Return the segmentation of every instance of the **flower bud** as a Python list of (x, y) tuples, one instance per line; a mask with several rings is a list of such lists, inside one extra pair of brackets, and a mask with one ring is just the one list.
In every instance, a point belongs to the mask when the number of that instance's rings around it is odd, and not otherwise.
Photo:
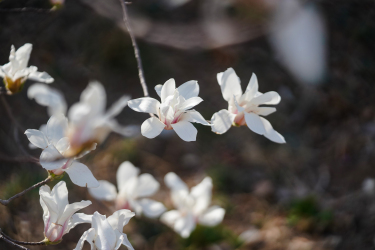
[(61, 240), (63, 235), (64, 230), (63, 226), (53, 223), (51, 223), (46, 227), (45, 232), (45, 237), (51, 242), (56, 242)]

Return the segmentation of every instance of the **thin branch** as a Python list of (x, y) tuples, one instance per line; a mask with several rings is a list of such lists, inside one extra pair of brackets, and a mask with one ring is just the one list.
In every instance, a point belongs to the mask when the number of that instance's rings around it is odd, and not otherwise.
[(7, 205), (14, 199), (19, 197), (23, 195), (29, 191), (33, 189), (37, 188), (50, 181), (53, 178), (50, 176), (49, 175), (46, 179), (32, 186), (17, 194), (6, 200), (1, 200), (0, 198), (0, 202), (1, 204), (6, 206)]
[[(11, 238), (2, 232), (1, 228), (0, 230), (0, 236), (5, 240), (12, 242), (16, 244), (25, 245), (45, 245), (46, 241), (47, 240), (43, 240), (39, 242), (29, 242), (19, 241)], [(22, 249), (28, 249), (26, 248), (22, 246)]]
[(144, 72), (143, 68), (139, 50), (136, 40), (129, 22), (127, 10), (127, 2), (124, 0), (119, 0), (121, 4), (123, 12), (123, 20), (127, 29), (131, 39), (134, 52), (137, 63), (139, 75), (140, 82), (143, 90), (144, 96), (147, 97), (149, 96), (148, 90), (145, 79), (144, 74)]
[(24, 7), (26, 8), (14, 8), (4, 9), (0, 9), (0, 12), (11, 13), (22, 13), (26, 12), (43, 13), (48, 13), (52, 12), (51, 9), (44, 9), (34, 8), (30, 8)]
[(21, 249), (26, 250), (31, 250), (23, 246), (19, 245), (8, 239), (1, 233), (0, 234), (0, 239), (1, 239), (10, 244)]

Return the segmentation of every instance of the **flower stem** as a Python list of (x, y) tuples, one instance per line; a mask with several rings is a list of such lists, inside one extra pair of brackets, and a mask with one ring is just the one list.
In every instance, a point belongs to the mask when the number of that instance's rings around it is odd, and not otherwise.
[(16, 240), (11, 238), (2, 232), (1, 228), (0, 230), (0, 239), (2, 239), (7, 242), (15, 246), (25, 250), (29, 250), (29, 249), (20, 245), (45, 245), (46, 241), (45, 239), (39, 242), (25, 242)]
[(37, 188), (43, 185), (53, 179), (51, 176), (48, 176), (46, 179), (32, 186), (17, 194), (6, 200), (4, 200), (0, 199), (0, 203), (5, 206), (9, 204), (12, 200), (19, 197), (23, 195), (29, 191), (33, 189)]

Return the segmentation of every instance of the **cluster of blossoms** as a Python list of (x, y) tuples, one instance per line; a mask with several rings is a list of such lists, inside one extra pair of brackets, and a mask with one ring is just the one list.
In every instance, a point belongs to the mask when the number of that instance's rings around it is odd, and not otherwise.
[(214, 226), (222, 222), (226, 211), (218, 206), (210, 206), (213, 186), (211, 178), (207, 177), (189, 191), (187, 185), (174, 173), (168, 173), (163, 180), (171, 192), (171, 200), (175, 209), (168, 211), (162, 203), (149, 198), (159, 190), (160, 184), (153, 176), (147, 173), (140, 174), (140, 169), (129, 162), (122, 162), (117, 171), (117, 187), (106, 180), (97, 180), (88, 167), (77, 160), (96, 149), (97, 145), (103, 143), (111, 131), (127, 136), (130, 132), (126, 127), (119, 125), (114, 118), (128, 105), (133, 110), (151, 115), (141, 126), (141, 134), (148, 138), (154, 138), (165, 130), (174, 130), (183, 141), (196, 141), (197, 130), (191, 123), (198, 123), (211, 127), (212, 131), (218, 134), (223, 134), (232, 126), (246, 125), (253, 131), (277, 143), (285, 143), (284, 137), (277, 132), (264, 117), (276, 111), (274, 107), (266, 107), (262, 105), (277, 105), (282, 98), (275, 92), (262, 93), (258, 91), (258, 82), (254, 73), (244, 94), (241, 89), (240, 81), (232, 68), (216, 75), (224, 98), (228, 103), (228, 109), (221, 110), (213, 115), (211, 121), (205, 120), (201, 114), (192, 108), (203, 101), (199, 96), (199, 86), (197, 81), (188, 81), (177, 88), (174, 79), (170, 79), (163, 85), (157, 85), (155, 89), (162, 102), (149, 97), (130, 100), (129, 96), (123, 96), (106, 111), (106, 94), (103, 86), (98, 82), (91, 82), (81, 95), (80, 100), (69, 108), (62, 94), (58, 91), (42, 83), (51, 83), (54, 79), (44, 72), (38, 72), (35, 66), (27, 67), (32, 45), (27, 43), (16, 51), (12, 45), (9, 63), (0, 67), (0, 75), (4, 80), (5, 88), (10, 95), (21, 91), (26, 80), (31, 79), (39, 82), (28, 88), (28, 97), (41, 105), (46, 106), (50, 117), (47, 124), (41, 126), (39, 130), (29, 128), (25, 133), (30, 142), (30, 148), (41, 148), (40, 165), (48, 171), (52, 179), (67, 173), (74, 184), (88, 188), (90, 195), (98, 200), (114, 202), (114, 214), (108, 217), (95, 212), (92, 216), (75, 212), (90, 205), (91, 201), (84, 201), (68, 204), (68, 192), (65, 182), (61, 181), (51, 190), (47, 185), (41, 187), (39, 193), (43, 212), (45, 242), (49, 244), (59, 243), (64, 235), (79, 223), (91, 223), (91, 228), (82, 235), (75, 249), (82, 249), (85, 240), (91, 245), (91, 249), (112, 250), (124, 245), (129, 249), (133, 248), (123, 231), (124, 227), (134, 215), (158, 218), (184, 238), (188, 237), (197, 225)]

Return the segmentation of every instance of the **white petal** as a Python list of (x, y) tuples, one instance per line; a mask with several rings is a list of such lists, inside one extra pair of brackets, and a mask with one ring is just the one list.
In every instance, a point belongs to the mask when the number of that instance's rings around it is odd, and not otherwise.
[(63, 225), (69, 221), (74, 213), (81, 209), (82, 209), (92, 204), (92, 202), (87, 200), (81, 200), (83, 201), (73, 203), (66, 206), (62, 214), (59, 219), (58, 218), (57, 224)]
[(91, 81), (88, 86), (82, 93), (80, 99), (80, 103), (83, 103), (90, 106), (91, 108), (89, 113), (93, 116), (104, 114), (104, 112), (106, 104), (106, 94), (104, 88), (101, 83), (100, 83), (96, 81)]
[(91, 196), (98, 200), (111, 201), (115, 200), (117, 196), (117, 191), (115, 186), (111, 183), (105, 180), (99, 180), (100, 186), (96, 188), (89, 188), (88, 190)]
[(76, 225), (84, 223), (91, 223), (92, 219), (92, 215), (88, 215), (81, 213), (75, 213), (71, 218), (68, 223), (68, 225), (65, 230), (63, 234), (65, 234), (70, 233), (68, 232), (76, 226)]
[(73, 250), (82, 250), (84, 244), (84, 240), (85, 241), (89, 242), (91, 246), (91, 250), (95, 250), (96, 249), (94, 243), (94, 241), (96, 233), (94, 228), (90, 228), (90, 229), (84, 232), (77, 244), (75, 249)]
[(141, 127), (141, 131), (142, 135), (150, 139), (154, 138), (160, 134), (163, 130), (165, 128), (165, 124), (161, 122), (158, 118), (154, 117), (148, 118), (148, 119), (142, 123)]
[(222, 83), (222, 79), (224, 72), (220, 72), (222, 73), (218, 73), (217, 76), (217, 80), (219, 85), (223, 84)]
[(43, 218), (45, 226), (47, 226), (48, 222), (51, 221), (56, 222), (58, 218), (59, 214), (59, 208), (55, 200), (52, 196), (51, 194), (51, 190), (47, 185), (43, 185), (39, 190), (40, 199), (40, 203), (43, 209)]
[(95, 228), (97, 236), (95, 240), (95, 244), (98, 249), (106, 249), (110, 250), (115, 248), (117, 239), (116, 234), (114, 230), (109, 223), (104, 215), (102, 215), (97, 212), (95, 212), (93, 216), (92, 223), (92, 227)]
[(199, 123), (205, 125), (210, 126), (210, 123), (207, 122), (200, 113), (194, 110), (190, 110), (183, 114), (182, 115), (180, 119), (180, 121), (185, 121)]
[(271, 114), (275, 112), (276, 112), (276, 108), (272, 107), (258, 107), (253, 109), (253, 112), (259, 115), (266, 116)]
[(212, 131), (218, 134), (222, 134), (226, 132), (232, 125), (234, 121), (236, 115), (231, 113), (227, 110), (223, 109), (213, 115), (211, 119), (212, 127)]
[(174, 230), (182, 236), (180, 237), (187, 238), (188, 238), (193, 230), (195, 229), (196, 225), (195, 220), (193, 215), (189, 213), (185, 216), (180, 218), (176, 221), (174, 226)]
[(172, 127), (179, 137), (185, 141), (196, 141), (197, 131), (197, 130), (190, 122), (184, 121), (179, 121), (178, 123), (172, 124), (171, 125)]
[(261, 135), (265, 134), (266, 132), (264, 125), (260, 117), (257, 115), (253, 113), (247, 113), (245, 112), (244, 114), (246, 123), (247, 125), (252, 131)]
[(199, 86), (197, 81), (193, 80), (186, 82), (178, 87), (179, 94), (185, 98), (186, 100), (191, 98), (193, 97), (197, 97), (199, 93)]
[(212, 179), (209, 177), (207, 177), (202, 180), (203, 181), (191, 189), (191, 196), (195, 198), (194, 213), (196, 214), (200, 214), (207, 209), (211, 202), (212, 186)]
[(69, 138), (67, 137), (63, 137), (65, 138), (62, 138), (56, 143), (55, 148), (62, 154), (67, 150), (69, 149), (70, 145)]
[(188, 191), (188, 188), (186, 184), (181, 180), (179, 176), (172, 172), (170, 172), (166, 174), (164, 178), (164, 181), (167, 187), (171, 189), (171, 191), (175, 192), (176, 191)]
[(28, 75), (28, 78), (35, 81), (46, 83), (52, 83), (54, 80), (48, 73), (44, 72), (40, 72), (36, 71), (37, 72), (33, 72)]
[(137, 185), (136, 190), (137, 197), (145, 197), (150, 196), (157, 192), (157, 189), (158, 191), (160, 185), (151, 174), (146, 173), (139, 176)]
[(170, 79), (166, 82), (164, 84), (161, 90), (161, 101), (164, 102), (164, 101), (168, 96), (173, 95), (176, 88), (175, 87), (175, 81), (172, 77), (172, 79)]
[(187, 110), (197, 105), (201, 102), (203, 101), (203, 99), (199, 97), (193, 97), (189, 99), (188, 99), (181, 105), (179, 109), (182, 110)]
[(72, 165), (65, 170), (69, 176), (72, 182), (77, 185), (83, 187), (87, 187), (92, 188), (99, 187), (99, 183), (95, 177), (93, 175), (89, 168), (85, 165), (76, 161), (73, 161)]
[(277, 92), (271, 91), (266, 93), (265, 93), (259, 96), (254, 98), (251, 102), (251, 103), (256, 105), (267, 104), (272, 104), (276, 105), (277, 104), (281, 101), (281, 97), (280, 96)]
[(249, 94), (252, 98), (258, 91), (258, 83), (257, 76), (253, 73), (250, 80), (248, 85), (246, 89), (246, 92), (249, 92)]
[(58, 207), (58, 213), (59, 215), (63, 213), (66, 206), (69, 204), (68, 199), (68, 190), (64, 181), (60, 181), (54, 186), (51, 193), (51, 197), (53, 198), (56, 203)]
[(44, 133), (38, 130), (33, 129), (29, 129), (27, 130), (26, 130), (25, 134), (28, 138), (31, 143), (37, 147), (40, 148), (44, 149), (48, 147), (48, 141)]
[(142, 208), (144, 215), (150, 218), (155, 218), (159, 216), (166, 211), (166, 209), (164, 205), (160, 202), (155, 201), (150, 199), (144, 198), (140, 200), (139, 199), (139, 203)]
[(283, 136), (274, 130), (272, 126), (269, 121), (262, 117), (261, 118), (261, 119), (263, 123), (266, 130), (266, 132), (264, 135), (265, 137), (274, 142), (279, 143), (286, 143), (286, 142)]
[(163, 86), (163, 85), (160, 84), (155, 86), (155, 90), (160, 98), (161, 98), (161, 90)]
[(147, 97), (142, 97), (144, 98), (140, 98), (128, 101), (128, 106), (132, 109), (138, 112), (142, 112), (149, 113), (158, 114), (158, 111), (160, 106), (160, 102), (153, 98)]
[(181, 218), (181, 213), (177, 210), (166, 211), (160, 218), (160, 221), (173, 228), (176, 221), (180, 218)]
[(45, 168), (47, 170), (54, 170), (63, 167), (68, 161), (68, 159), (64, 158), (59, 152), (53, 145), (49, 145), (47, 148), (42, 151), (40, 158), (40, 163), (44, 169)]
[(122, 96), (119, 100), (114, 103), (107, 112), (105, 116), (111, 118), (117, 116), (123, 109), (127, 104), (130, 98), (129, 96)]
[(222, 208), (218, 206), (212, 206), (201, 216), (199, 218), (199, 223), (206, 226), (215, 226), (222, 222), (223, 219), (225, 214), (225, 210)]
[[(121, 237), (119, 237), (118, 242), (118, 243), (122, 243), (119, 245), (122, 245), (121, 244), (126, 246), (128, 250), (134, 250), (133, 246), (131, 244), (128, 239), (126, 234), (122, 233)], [(114, 249), (118, 249), (120, 246), (117, 246), (119, 247)]]
[(223, 74), (221, 80), (219, 83), (222, 93), (224, 99), (229, 102), (229, 101), (233, 96), (238, 96), (242, 95), (242, 91), (239, 78), (238, 77), (235, 72), (232, 68), (228, 68)]
[(129, 210), (127, 209), (122, 209), (113, 213), (112, 215), (107, 218), (107, 220), (111, 226), (114, 230), (118, 230), (121, 232), (123, 232), (123, 228), (135, 214)]
[(40, 105), (48, 107), (48, 112), (49, 116), (51, 116), (55, 114), (61, 113), (65, 114), (67, 110), (67, 105), (65, 99), (63, 95), (60, 91), (51, 88), (45, 84), (36, 83), (29, 87), (27, 94), (29, 99), (35, 99), (36, 102)]
[(139, 168), (135, 167), (131, 162), (127, 161), (124, 161), (119, 167), (116, 174), (117, 185), (119, 190), (121, 190), (126, 186), (128, 181), (133, 178), (138, 176), (139, 172), (140, 172)]
[(52, 115), (47, 124), (47, 135), (48, 137), (51, 141), (53, 145), (56, 145), (59, 140), (64, 137), (68, 127), (68, 121), (66, 117), (62, 114), (60, 113), (61, 114)]

